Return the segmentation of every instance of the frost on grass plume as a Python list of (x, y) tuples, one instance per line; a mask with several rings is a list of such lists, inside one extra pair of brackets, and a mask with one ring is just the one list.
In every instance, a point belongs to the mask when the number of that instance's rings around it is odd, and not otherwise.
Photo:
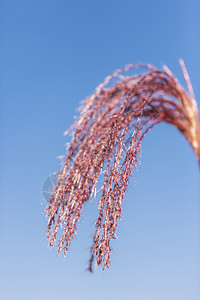
[[(96, 260), (96, 265), (103, 265), (103, 269), (110, 266), (111, 240), (116, 238), (116, 229), (118, 221), (122, 215), (121, 209), (122, 201), (126, 192), (133, 170), (137, 165), (140, 152), (141, 142), (146, 133), (157, 124), (164, 122), (170, 123), (182, 133), (193, 149), (200, 164), (200, 131), (198, 109), (188, 74), (182, 59), (180, 63), (187, 86), (188, 91), (184, 90), (170, 70), (165, 65), (161, 71), (151, 65), (129, 65), (117, 71), (105, 78), (104, 82), (97, 87), (95, 93), (86, 99), (80, 109), (80, 116), (71, 127), (68, 132), (73, 132), (72, 139), (66, 154), (63, 166), (59, 173), (57, 182), (47, 205), (46, 212), (48, 219), (47, 235), (50, 247), (57, 242), (58, 254), (62, 249), (66, 255), (72, 239), (76, 233), (78, 223), (84, 204), (96, 192), (98, 180), (103, 176), (103, 182), (98, 203), (99, 215), (95, 223), (96, 230), (93, 237), (93, 244), (91, 248), (91, 256), (89, 262), (89, 268), (91, 272), (94, 259)], [(122, 72), (139, 68), (144, 69), (144, 72), (130, 76), (121, 76)], [(113, 78), (119, 79), (114, 86), (107, 86)], [(60, 229), (61, 238), (57, 241), (57, 234)]]

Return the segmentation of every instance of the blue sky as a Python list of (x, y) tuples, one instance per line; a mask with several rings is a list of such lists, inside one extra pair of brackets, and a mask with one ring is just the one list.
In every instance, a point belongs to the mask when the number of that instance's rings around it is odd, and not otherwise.
[(72, 124), (75, 111), (81, 100), (91, 94), (95, 88), (105, 77), (116, 69), (130, 63), (147, 62), (160, 67), (165, 63), (185, 85), (178, 62), (179, 58), (183, 58), (188, 69), (198, 103), (200, 98), (200, 83), (199, 79), (200, 61), (199, 19), (200, 5), (198, 0), (174, 1), (141, 1), (116, 0), (86, 1), (20, 0), (16, 1), (2, 0), (0, 4), (1, 31), (0, 36), (0, 127), (1, 141), (0, 238), (1, 242), (0, 255), (0, 274), (1, 298), (5, 300), (39, 300), (68, 299), (73, 300), (112, 299), (163, 300), (174, 299), (178, 300), (199, 299), (200, 261), (199, 257), (200, 245), (200, 200), (199, 171), (197, 161), (190, 147), (180, 133), (168, 125), (160, 125), (153, 129), (145, 138), (142, 145), (141, 167), (131, 183), (123, 204), (123, 220), (119, 222), (118, 231), (119, 240), (113, 242), (114, 251), (111, 268), (103, 272), (98, 268), (92, 276), (85, 271), (89, 257), (89, 247), (92, 243), (93, 223), (97, 214), (96, 202), (87, 203), (77, 236), (74, 240), (66, 260), (62, 254), (56, 257), (56, 249), (50, 250), (45, 236), (46, 222), (42, 202), (42, 185), (48, 175), (59, 169), (59, 162), (55, 157), (65, 153), (64, 144), (70, 140), (61, 134)]

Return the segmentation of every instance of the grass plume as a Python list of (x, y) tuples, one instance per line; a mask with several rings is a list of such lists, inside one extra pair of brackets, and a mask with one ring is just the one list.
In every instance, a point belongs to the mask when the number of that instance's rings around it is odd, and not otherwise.
[[(104, 82), (98, 86), (94, 94), (86, 99), (80, 109), (80, 116), (70, 129), (73, 133), (73, 137), (66, 155), (63, 167), (59, 174), (58, 180), (47, 207), (46, 212), (48, 219), (47, 235), (50, 246), (57, 242), (58, 253), (62, 250), (67, 254), (70, 243), (76, 232), (79, 219), (85, 203), (96, 191), (99, 176), (103, 176), (104, 180), (101, 190), (101, 196), (98, 202), (99, 215), (95, 223), (96, 228), (91, 249), (91, 257), (89, 263), (89, 270), (92, 271), (93, 260), (96, 259), (96, 265), (102, 265), (103, 269), (110, 266), (111, 240), (116, 238), (116, 229), (118, 220), (121, 216), (121, 205), (131, 177), (133, 169), (137, 167), (138, 157), (140, 153), (141, 141), (148, 131), (157, 124), (164, 122), (170, 123), (182, 133), (193, 149), (200, 165), (200, 136), (199, 113), (190, 81), (184, 62), (180, 59), (180, 63), (187, 86), (188, 92), (183, 88), (169, 69), (165, 65), (161, 71), (149, 64), (129, 65), (116, 71), (111, 75), (105, 78)], [(122, 76), (121, 73), (136, 68), (146, 71), (130, 76)], [(119, 79), (114, 86), (110, 86), (110, 81), (115, 78)], [(61, 232), (61, 238), (57, 241), (57, 235), (59, 228)]]

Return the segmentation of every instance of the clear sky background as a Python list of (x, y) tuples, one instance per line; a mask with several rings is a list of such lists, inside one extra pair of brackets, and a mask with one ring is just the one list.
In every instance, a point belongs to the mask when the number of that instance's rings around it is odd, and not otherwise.
[(70, 140), (61, 134), (72, 124), (75, 110), (79, 105), (80, 101), (92, 93), (105, 77), (116, 69), (130, 63), (147, 62), (160, 68), (166, 63), (185, 86), (178, 62), (179, 58), (183, 58), (188, 69), (198, 103), (200, 99), (200, 2), (196, 0), (175, 1), (109, 0), (76, 0), (72, 1), (62, 0), (2, 0), (0, 6), (1, 29), (0, 36), (0, 132), (1, 138), (0, 239), (0, 297), (4, 300), (52, 300), (56, 299), (85, 300), (121, 299), (140, 300), (179, 300), (200, 300), (200, 184), (199, 168), (194, 153), (182, 135), (169, 125), (158, 125), (143, 140), (142, 149), (141, 166), (131, 183), (123, 204), (123, 220), (119, 222), (118, 231), (119, 240), (113, 242), (114, 252), (111, 259), (112, 263), (111, 268), (103, 271), (99, 267), (92, 275), (85, 271), (89, 257), (89, 247), (92, 243), (93, 223), (97, 215), (97, 200), (87, 203), (77, 236), (73, 241), (66, 259), (62, 255), (56, 256), (56, 249), (50, 250), (45, 235), (46, 223), (42, 198), (42, 185), (49, 174), (59, 170), (59, 161), (56, 157), (65, 153), (64, 144)]

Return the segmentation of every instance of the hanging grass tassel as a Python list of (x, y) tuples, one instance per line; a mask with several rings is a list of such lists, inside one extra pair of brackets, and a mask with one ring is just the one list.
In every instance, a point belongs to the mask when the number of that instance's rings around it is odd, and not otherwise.
[[(80, 109), (80, 117), (72, 126), (69, 131), (73, 131), (73, 137), (67, 152), (64, 165), (59, 174), (56, 185), (46, 209), (48, 220), (47, 236), (51, 247), (57, 241), (57, 231), (61, 229), (61, 237), (57, 244), (59, 253), (63, 249), (66, 256), (69, 245), (77, 230), (77, 224), (85, 203), (96, 191), (99, 177), (104, 176), (103, 184), (99, 192), (100, 196), (98, 203), (99, 215), (95, 223), (96, 228), (91, 249), (91, 257), (88, 270), (92, 270), (93, 261), (96, 257), (96, 265), (103, 265), (103, 269), (110, 266), (111, 240), (116, 238), (116, 229), (118, 220), (121, 216), (121, 210), (122, 200), (127, 190), (133, 169), (137, 167), (138, 157), (140, 153), (141, 142), (146, 133), (154, 126), (162, 122), (168, 122), (180, 130), (193, 149), (200, 165), (200, 126), (197, 105), (187, 71), (182, 60), (179, 60), (187, 86), (188, 92), (184, 90), (172, 73), (165, 65), (161, 71), (150, 65), (130, 65), (116, 71), (105, 79), (103, 83), (98, 86), (95, 93), (86, 99)], [(121, 73), (136, 68), (141, 68), (147, 70), (143, 73), (130, 76), (122, 76)], [(110, 86), (110, 81), (114, 78), (120, 78), (114, 86)]]

